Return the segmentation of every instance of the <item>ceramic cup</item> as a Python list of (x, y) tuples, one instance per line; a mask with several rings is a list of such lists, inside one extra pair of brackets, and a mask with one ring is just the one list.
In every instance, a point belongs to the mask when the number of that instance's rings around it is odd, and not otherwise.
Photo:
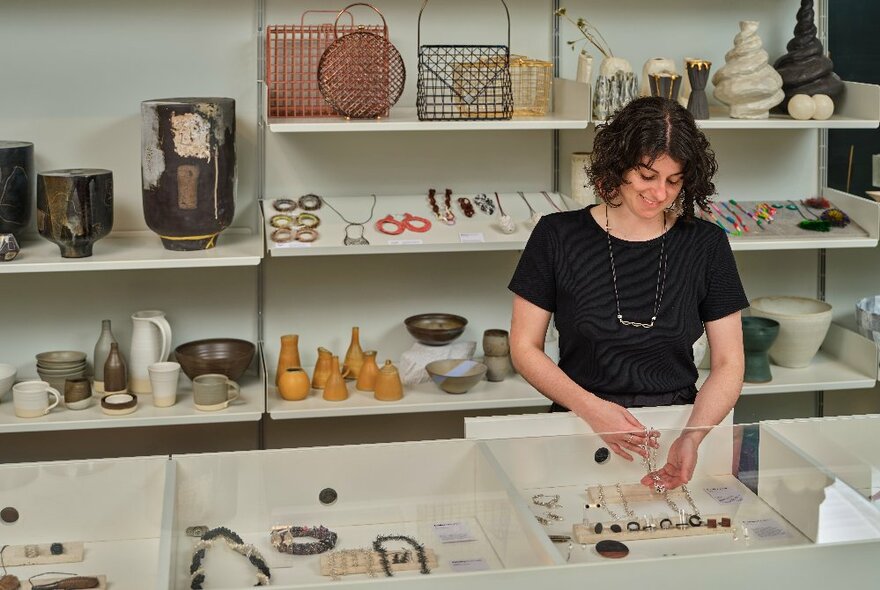
[[(30, 418), (39, 417), (48, 414), (50, 410), (58, 406), (62, 398), (61, 394), (44, 381), (24, 381), (13, 386), (13, 401), (15, 415), (21, 418)], [(48, 400), (48, 395), (54, 395), (55, 399), (51, 405)]]
[(498, 382), (502, 381), (510, 376), (514, 373), (512, 362), (509, 354), (502, 356), (485, 356), (483, 362), (487, 368), (486, 379), (491, 382)]
[(743, 340), (744, 346), (744, 381), (750, 383), (765, 383), (773, 380), (768, 356), (768, 351), (776, 340), (780, 330), (780, 323), (771, 319), (760, 317), (742, 317)]
[(64, 399), (65, 407), (72, 410), (79, 410), (87, 408), (90, 405), (92, 392), (90, 381), (86, 378), (74, 378), (65, 380), (64, 393)]
[(509, 335), (508, 331), (500, 329), (490, 329), (484, 331), (482, 344), (485, 356), (492, 356), (496, 357), (505, 356), (510, 353), (509, 339)]
[(205, 411), (213, 411), (225, 409), (230, 403), (239, 397), (240, 391), (239, 385), (222, 374), (205, 374), (193, 378), (193, 400), (197, 409)]
[(173, 406), (176, 402), (177, 389), (180, 371), (180, 364), (176, 362), (159, 362), (148, 365), (149, 380), (151, 385), (154, 406), (159, 407), (168, 407)]

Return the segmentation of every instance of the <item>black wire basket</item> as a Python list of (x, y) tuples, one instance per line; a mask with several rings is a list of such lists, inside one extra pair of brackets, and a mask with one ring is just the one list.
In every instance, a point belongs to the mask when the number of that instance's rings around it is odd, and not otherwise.
[(417, 111), (419, 120), (508, 120), (512, 118), (514, 105), (510, 71), (510, 16), (506, 2), (502, 0), (507, 20), (507, 45), (421, 45), (421, 18), (429, 0), (423, 0), (418, 21), (418, 38), (419, 50), (417, 96)]

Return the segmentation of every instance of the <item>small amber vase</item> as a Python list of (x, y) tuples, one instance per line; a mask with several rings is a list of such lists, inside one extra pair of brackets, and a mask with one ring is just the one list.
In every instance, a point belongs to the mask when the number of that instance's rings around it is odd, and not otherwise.
[(318, 358), (312, 377), (312, 388), (317, 389), (323, 389), (330, 375), (330, 370), (332, 355), (331, 351), (323, 347), (318, 347)]
[(275, 384), (277, 388), (281, 378), (289, 368), (301, 368), (301, 363), (298, 348), (298, 340), (299, 336), (295, 334), (281, 336), (281, 349), (278, 361)]
[(352, 332), (351, 341), (344, 360), (343, 371), (347, 371), (347, 379), (357, 379), (360, 373), (364, 360), (364, 354), (359, 341), (359, 327), (353, 327)]
[(308, 374), (301, 368), (289, 368), (284, 371), (279, 380), (278, 389), (280, 395), (284, 400), (291, 401), (300, 401), (308, 397), (310, 390), (310, 384)]
[(375, 384), (374, 397), (380, 401), (397, 401), (403, 398), (403, 389), (397, 368), (392, 363), (390, 360), (386, 360), (385, 364), (378, 372)]
[(339, 357), (334, 354), (331, 358), (330, 373), (324, 387), (323, 398), (328, 401), (342, 401), (348, 398), (348, 393), (347, 386), (339, 367)]
[(374, 391), (376, 380), (379, 372), (379, 368), (376, 362), (377, 351), (365, 351), (362, 366), (356, 382), (356, 388), (360, 391), (370, 392)]

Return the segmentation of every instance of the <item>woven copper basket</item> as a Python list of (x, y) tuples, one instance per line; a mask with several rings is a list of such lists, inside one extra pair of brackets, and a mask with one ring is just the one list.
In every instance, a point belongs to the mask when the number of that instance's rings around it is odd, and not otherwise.
[[(340, 35), (356, 31), (364, 31), (382, 35), (386, 35), (386, 28), (380, 25), (356, 26), (353, 15), (344, 10), (310, 10), (303, 12), (299, 25), (271, 25), (267, 26), (265, 54), (266, 64), (265, 78), (268, 94), (268, 116), (274, 118), (299, 117), (332, 117), (338, 114), (324, 99), (319, 88), (317, 73), (320, 60), (324, 52)], [(334, 26), (334, 18), (338, 19), (340, 12), (344, 12), (344, 22)]]

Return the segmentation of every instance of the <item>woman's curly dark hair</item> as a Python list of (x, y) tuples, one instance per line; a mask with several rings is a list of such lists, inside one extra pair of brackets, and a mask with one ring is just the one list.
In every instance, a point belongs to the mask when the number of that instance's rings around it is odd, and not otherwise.
[(692, 115), (675, 101), (659, 97), (644, 97), (632, 101), (597, 128), (591, 158), (591, 165), (587, 171), (589, 182), (598, 196), (610, 206), (617, 206), (611, 202), (617, 196), (619, 187), (625, 183), (624, 176), (628, 171), (637, 167), (646, 156), (651, 164), (664, 153), (683, 166), (683, 180), (680, 195), (682, 202), (682, 216), (686, 221), (693, 218), (695, 205), (707, 212), (711, 196), (716, 192), (712, 179), (718, 168), (715, 156), (705, 135), (697, 127)]

